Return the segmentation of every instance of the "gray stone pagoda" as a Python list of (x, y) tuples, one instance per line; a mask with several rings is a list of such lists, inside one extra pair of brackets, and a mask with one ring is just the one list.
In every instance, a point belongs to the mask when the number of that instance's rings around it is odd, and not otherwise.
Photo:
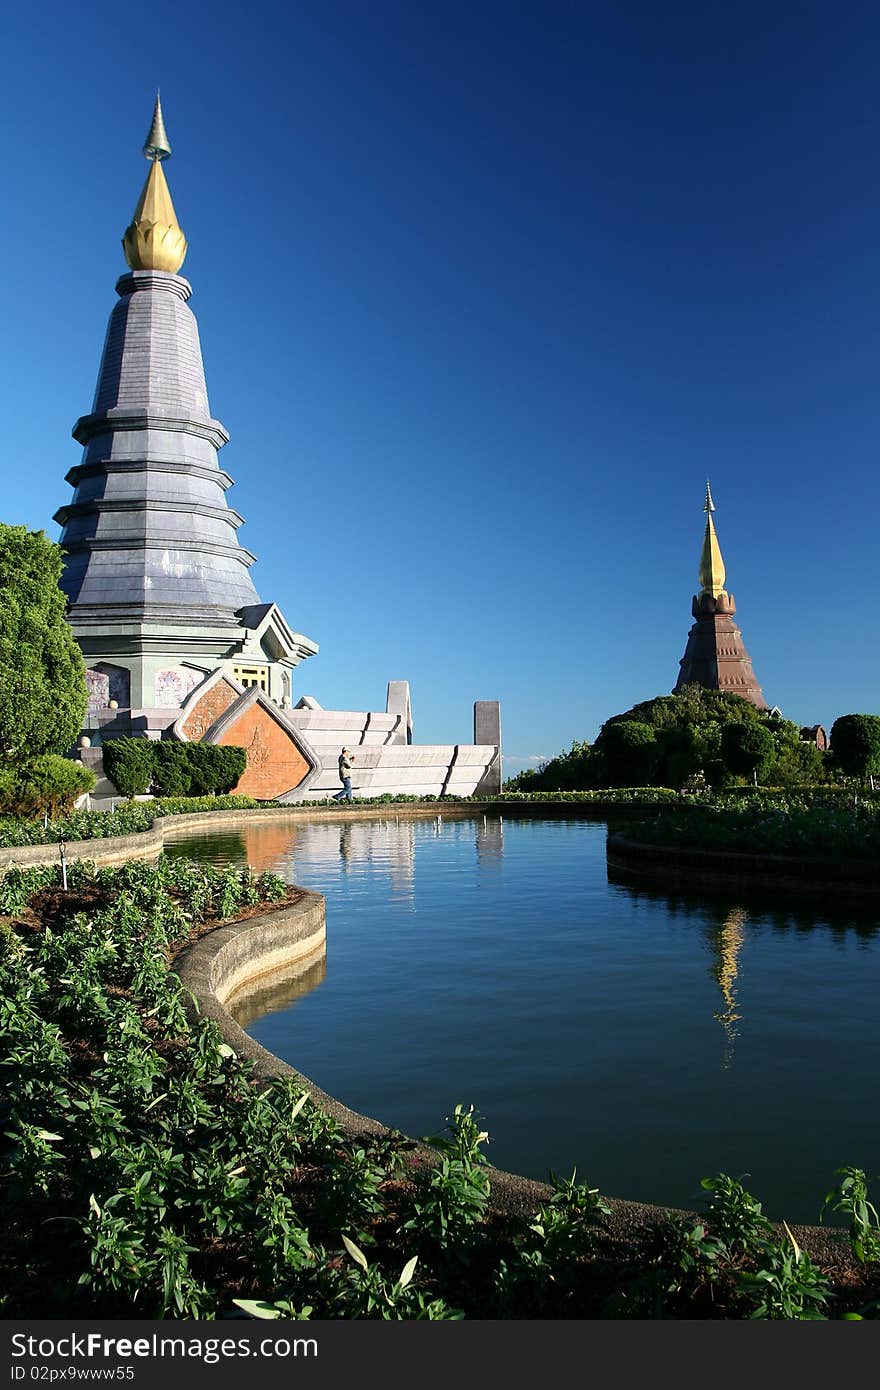
[(291, 707), (291, 674), (295, 665), (319, 650), (314, 642), (291, 629), (275, 604), (261, 602), (249, 573), (255, 557), (238, 543), (237, 531), (243, 520), (225, 501), (232, 479), (219, 467), (218, 452), (229, 436), (210, 412), (196, 321), (188, 305), (192, 287), (178, 274), (188, 247), (175, 213), (161, 163), (171, 154), (158, 101), (144, 152), (152, 164), (123, 246), (130, 270), (117, 281), (118, 302), (112, 311), (92, 409), (76, 423), (73, 435), (84, 447), (82, 461), (67, 474), (75, 497), (56, 513), (66, 557), (62, 586), (69, 599), (69, 620), (86, 659), (91, 718), (120, 732), (160, 733), (175, 721), (188, 694), (220, 667), (241, 687), (256, 687), (281, 708)]
[(210, 412), (196, 322), (189, 308), (190, 286), (179, 274), (187, 249), (161, 166), (170, 151), (158, 100), (144, 151), (151, 168), (123, 245), (130, 272), (119, 278), (91, 413), (78, 420), (73, 435), (84, 447), (82, 461), (68, 473), (74, 499), (56, 513), (66, 554), (63, 581), (70, 624), (85, 657), (90, 709), (79, 754), (98, 776), (97, 805), (112, 804), (118, 790), (103, 775), (103, 742), (126, 734), (239, 747), (246, 751), (246, 767), (234, 791), (263, 800), (327, 799), (339, 790), (338, 757), (342, 745), (355, 749), (355, 796), (362, 797), (399, 793), (436, 796), (499, 792), (501, 785), (500, 707), (497, 701), (474, 702), (474, 744), (415, 745), (408, 682), (389, 681), (385, 710), (326, 710), (311, 696), (292, 697), (292, 669), (319, 649), (310, 639), (291, 629), (275, 603), (262, 603), (249, 574), (254, 557), (237, 542), (241, 517), (225, 503), (232, 480), (217, 463), (228, 434)]

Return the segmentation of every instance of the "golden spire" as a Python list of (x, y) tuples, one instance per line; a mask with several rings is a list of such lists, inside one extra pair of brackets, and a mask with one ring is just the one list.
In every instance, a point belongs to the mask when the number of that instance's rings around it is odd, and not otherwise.
[(157, 94), (151, 127), (143, 148), (144, 156), (151, 161), (151, 166), (131, 223), (124, 234), (122, 242), (127, 262), (132, 270), (156, 270), (178, 273), (188, 251), (186, 239), (177, 219), (161, 162), (171, 156), (171, 151), (164, 125), (160, 100)]
[(716, 597), (724, 591), (725, 569), (711, 514), (715, 509), (707, 479), (704, 510), (707, 514), (706, 526), (699, 570), (699, 576), (702, 592)]

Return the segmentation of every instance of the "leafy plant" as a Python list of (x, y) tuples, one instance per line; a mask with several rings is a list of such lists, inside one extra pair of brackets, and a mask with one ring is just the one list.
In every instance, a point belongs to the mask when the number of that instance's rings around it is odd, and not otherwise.
[(711, 1234), (731, 1252), (740, 1255), (762, 1248), (763, 1244), (772, 1234), (772, 1226), (762, 1211), (762, 1206), (744, 1187), (740, 1181), (725, 1174), (720, 1174), (714, 1178), (701, 1180), (701, 1187), (710, 1194), (705, 1204), (705, 1215)]
[(490, 1187), (481, 1146), (488, 1141), (488, 1133), (479, 1129), (472, 1106), (457, 1104), (447, 1122), (445, 1131), (426, 1140), (441, 1156), (439, 1163), (433, 1167), (414, 1204), (414, 1215), (404, 1223), (403, 1229), (415, 1231), (423, 1238), (442, 1247), (463, 1236), (484, 1216), (488, 1202)]
[(863, 1264), (880, 1262), (880, 1216), (875, 1206), (868, 1198), (868, 1184), (865, 1172), (861, 1169), (853, 1167), (844, 1167), (836, 1170), (842, 1179), (838, 1186), (827, 1193), (825, 1197), (820, 1220), (826, 1208), (848, 1216), (851, 1248), (856, 1258)]
[(774, 1319), (818, 1320), (824, 1317), (823, 1309), (828, 1301), (830, 1290), (827, 1278), (801, 1249), (787, 1225), (783, 1222), (789, 1244), (766, 1244), (760, 1266), (754, 1272), (742, 1271), (738, 1277), (738, 1288), (746, 1303), (752, 1306), (750, 1317), (754, 1319)]

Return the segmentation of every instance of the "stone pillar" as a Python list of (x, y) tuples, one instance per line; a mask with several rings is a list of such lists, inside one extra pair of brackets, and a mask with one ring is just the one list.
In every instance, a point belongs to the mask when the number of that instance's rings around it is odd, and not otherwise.
[(413, 743), (413, 724), (409, 683), (405, 681), (389, 681), (387, 689), (386, 706), (386, 712), (400, 717), (400, 733), (395, 735), (393, 741), (409, 744)]
[(500, 717), (500, 701), (476, 701), (474, 705), (474, 744), (479, 745), (495, 745), (497, 750), (495, 757), (489, 765), (477, 789), (477, 793), (491, 795), (500, 793), (502, 780), (501, 726)]

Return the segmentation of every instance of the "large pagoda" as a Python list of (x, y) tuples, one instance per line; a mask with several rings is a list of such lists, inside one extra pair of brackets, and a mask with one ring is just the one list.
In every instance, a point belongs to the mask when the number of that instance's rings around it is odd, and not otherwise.
[(690, 631), (675, 688), (676, 693), (689, 683), (741, 696), (762, 710), (768, 707), (734, 617), (736, 606), (734, 597), (724, 589), (726, 573), (712, 516), (715, 509), (709, 485), (707, 481), (705, 505), (706, 524), (699, 573), (701, 590), (692, 600), (692, 613), (696, 620)]
[(210, 413), (196, 320), (188, 306), (192, 286), (179, 274), (188, 246), (176, 215), (162, 165), (171, 153), (158, 98), (144, 152), (151, 167), (122, 247), (130, 270), (117, 281), (118, 302), (111, 314), (92, 411), (78, 420), (72, 434), (84, 447), (83, 460), (66, 475), (75, 490), (73, 500), (56, 513), (66, 560), (62, 586), (69, 598), (69, 621), (85, 656), (92, 714), (103, 724), (111, 708), (117, 732), (161, 733), (177, 718), (188, 694), (221, 668), (240, 688), (255, 686), (281, 708), (291, 706), (291, 669), (318, 650), (316, 643), (291, 629), (275, 604), (260, 601), (249, 572), (255, 558), (236, 538), (243, 519), (227, 505), (225, 494), (233, 480), (218, 465), (218, 450), (229, 440), (225, 428)]

